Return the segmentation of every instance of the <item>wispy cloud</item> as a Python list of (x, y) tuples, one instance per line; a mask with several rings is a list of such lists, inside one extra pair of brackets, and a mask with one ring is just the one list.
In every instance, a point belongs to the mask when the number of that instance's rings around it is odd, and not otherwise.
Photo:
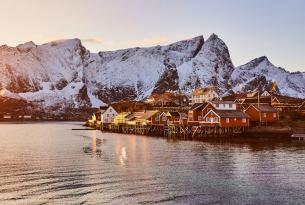
[(88, 38), (84, 39), (81, 39), (82, 42), (86, 43), (101, 44), (102, 43), (101, 39), (97, 38)]

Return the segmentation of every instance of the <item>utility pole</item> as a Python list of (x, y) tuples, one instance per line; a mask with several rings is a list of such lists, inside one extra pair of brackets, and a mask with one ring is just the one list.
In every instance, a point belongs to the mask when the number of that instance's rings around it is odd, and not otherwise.
[(259, 90), (257, 93), (257, 102), (259, 108)]

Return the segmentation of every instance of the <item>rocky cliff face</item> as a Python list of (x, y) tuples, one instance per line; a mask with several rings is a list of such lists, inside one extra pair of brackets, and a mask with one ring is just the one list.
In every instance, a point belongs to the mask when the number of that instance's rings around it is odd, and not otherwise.
[[(162, 81), (162, 79), (166, 79), (168, 74), (172, 73), (171, 71), (186, 62), (190, 61), (202, 47), (204, 41), (202, 36), (201, 36), (188, 40), (182, 41), (166, 46), (158, 46), (146, 48), (135, 48), (109, 52), (101, 52), (97, 54), (92, 54), (90, 58), (90, 63), (85, 70), (85, 73), (88, 85), (91, 89), (90, 92), (101, 100), (106, 103), (122, 99), (123, 97), (131, 99), (142, 99), (150, 95), (154, 91), (169, 89), (178, 89), (178, 87), (171, 85), (167, 87)], [(171, 76), (177, 79), (170, 79), (173, 81), (178, 81), (178, 76)]]
[(272, 81), (276, 82), (280, 92), (287, 95), (301, 97), (305, 97), (305, 74), (300, 72), (292, 73), (275, 66), (265, 57), (258, 58), (244, 65), (235, 68), (230, 58), (229, 50), (225, 44), (217, 35), (213, 34), (205, 42), (202, 36), (178, 42), (165, 46), (157, 46), (145, 48), (134, 48), (115, 51), (110, 51), (95, 53), (91, 53), (83, 47), (80, 40), (76, 39), (56, 41), (41, 45), (35, 45), (32, 41), (15, 47), (0, 46), (0, 96), (26, 101), (33, 103), (42, 108), (56, 107), (67, 108), (73, 108), (96, 107), (107, 103), (124, 99), (143, 99), (154, 93), (161, 93), (168, 90), (179, 90), (188, 94), (195, 88), (210, 85), (218, 86), (221, 93), (234, 92), (242, 90), (269, 89)]
[(186, 62), (177, 68), (179, 75), (179, 83), (180, 87), (184, 92), (189, 93), (193, 89), (197, 87), (203, 87), (209, 85), (213, 85), (218, 87), (221, 93), (225, 93), (230, 87), (228, 84), (228, 81), (232, 72), (233, 72), (234, 68), (233, 64), (230, 58), (229, 50), (225, 44), (217, 35), (213, 34), (207, 40), (194, 58), (187, 62)]

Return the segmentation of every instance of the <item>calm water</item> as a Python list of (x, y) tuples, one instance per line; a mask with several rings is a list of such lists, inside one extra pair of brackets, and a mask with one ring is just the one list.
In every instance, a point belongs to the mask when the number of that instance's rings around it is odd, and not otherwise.
[(211, 142), (179, 141), (141, 136), (113, 134), (96, 131), (72, 131), (71, 128), (81, 128), (77, 123), (39, 123), (35, 124), (0, 124), (0, 204), (305, 204), (305, 144), (301, 142), (268, 142), (264, 141), (250, 142)]

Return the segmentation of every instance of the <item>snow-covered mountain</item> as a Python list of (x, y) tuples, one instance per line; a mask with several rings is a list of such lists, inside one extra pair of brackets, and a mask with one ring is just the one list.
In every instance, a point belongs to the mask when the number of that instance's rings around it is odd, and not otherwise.
[(212, 34), (203, 45), (199, 51), (196, 56), (189, 61), (184, 63), (177, 68), (178, 72), (179, 80), (179, 86), (184, 92), (189, 93), (193, 89), (197, 87), (202, 87), (206, 86), (211, 85), (217, 86), (220, 90), (221, 93), (225, 93), (229, 89), (228, 85), (228, 81), (230, 76), (234, 69), (233, 63), (230, 58), (229, 50), (223, 41), (216, 35)]
[(270, 87), (272, 80), (276, 81), (280, 93), (305, 98), (305, 73), (291, 73), (270, 63), (266, 57), (258, 58), (244, 65), (235, 68), (230, 58), (229, 50), (225, 44), (217, 35), (213, 34), (205, 42), (202, 36), (178, 42), (165, 46), (157, 46), (145, 48), (134, 48), (115, 51), (104, 51), (97, 53), (90, 53), (81, 43), (80, 39), (75, 39), (55, 41), (41, 45), (36, 45), (32, 41), (15, 47), (9, 47), (5, 45), (0, 47), (0, 96), (22, 100), (34, 103), (43, 108), (56, 107), (69, 108), (95, 107), (123, 99), (143, 99), (155, 92), (163, 92), (167, 90), (179, 90), (188, 94), (195, 88), (210, 85), (217, 85), (222, 94), (234, 91), (245, 90), (261, 89)]
[(291, 73), (280, 67), (276, 67), (269, 61), (267, 57), (263, 56), (264, 57), (257, 58), (244, 65), (239, 66), (235, 68), (231, 75), (230, 82), (234, 92), (241, 91), (253, 90), (257, 89), (262, 90), (270, 90), (272, 85), (272, 81), (276, 82), (279, 93), (286, 95), (295, 97), (304, 98), (305, 96), (305, 72), (295, 72)]

